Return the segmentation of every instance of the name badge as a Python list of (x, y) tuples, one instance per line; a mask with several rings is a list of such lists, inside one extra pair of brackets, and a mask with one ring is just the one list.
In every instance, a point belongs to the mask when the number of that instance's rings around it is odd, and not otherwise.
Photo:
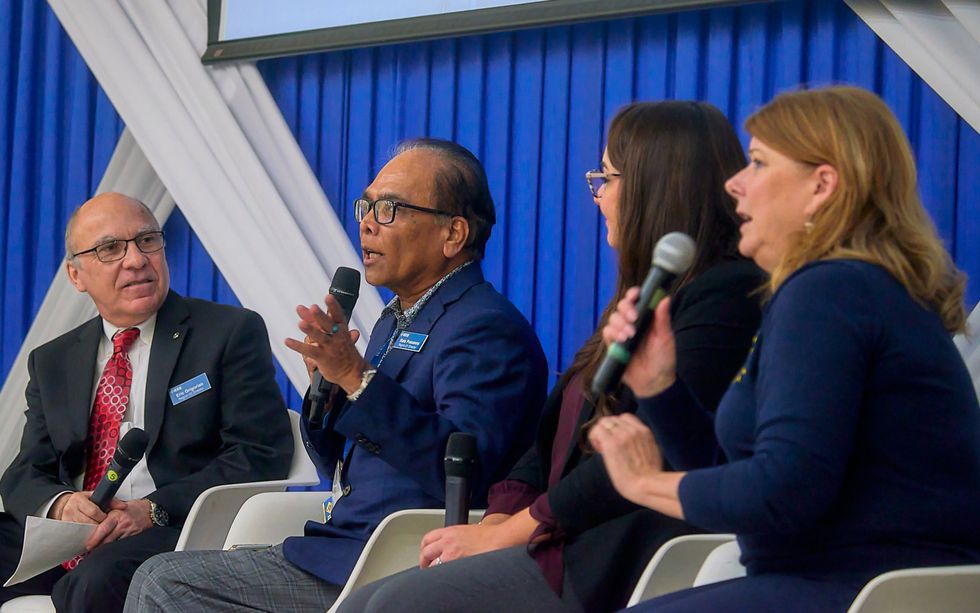
[(184, 401), (194, 397), (211, 389), (211, 385), (206, 374), (203, 373), (195, 377), (170, 389), (169, 396), (172, 404), (176, 405)]
[(392, 348), (419, 353), (427, 340), (428, 335), (416, 332), (402, 331), (396, 339)]

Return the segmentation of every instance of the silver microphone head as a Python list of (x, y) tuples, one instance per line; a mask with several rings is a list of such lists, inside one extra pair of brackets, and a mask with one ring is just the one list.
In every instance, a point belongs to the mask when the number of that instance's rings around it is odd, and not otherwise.
[(696, 251), (696, 246), (694, 240), (683, 232), (671, 232), (660, 238), (655, 247), (653, 257), (653, 265), (661, 268), (675, 275), (680, 275), (687, 271), (693, 263)]

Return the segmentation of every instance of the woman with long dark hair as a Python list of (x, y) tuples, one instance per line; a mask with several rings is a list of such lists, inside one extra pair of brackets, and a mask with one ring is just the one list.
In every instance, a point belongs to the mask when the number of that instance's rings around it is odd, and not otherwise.
[[(685, 523), (637, 506), (618, 495), (584, 437), (589, 425), (602, 416), (635, 411), (635, 400), (625, 387), (595, 398), (588, 388), (605, 351), (599, 328), (577, 354), (547, 400), (536, 443), (505, 480), (491, 487), (487, 513), (479, 525), (449, 527), (428, 533), (421, 543), (420, 568), (402, 573), (363, 588), (345, 601), (342, 611), (455, 610), (477, 611), (612, 610), (624, 605), (646, 562), (664, 541), (691, 530)], [(680, 378), (706, 406), (714, 407), (746, 355), (759, 320), (759, 303), (754, 293), (765, 281), (758, 268), (737, 255), (738, 226), (731, 198), (725, 192), (724, 179), (744, 164), (743, 150), (729, 122), (714, 106), (700, 102), (670, 101), (627, 105), (612, 119), (601, 169), (587, 173), (590, 190), (606, 221), (608, 243), (619, 252), (619, 273), (616, 294), (601, 317), (602, 324), (628, 288), (641, 282), (650, 268), (654, 244), (667, 232), (682, 231), (693, 237), (698, 249), (692, 268), (675, 284), (673, 308)]]

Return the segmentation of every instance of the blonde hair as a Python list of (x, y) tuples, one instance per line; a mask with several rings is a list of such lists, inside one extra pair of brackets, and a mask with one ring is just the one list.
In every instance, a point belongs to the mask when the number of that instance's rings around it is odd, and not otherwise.
[(801, 163), (816, 165), (828, 164), (838, 172), (838, 185), (811, 220), (813, 226), (798, 234), (771, 274), (770, 289), (772, 293), (795, 271), (807, 263), (822, 259), (856, 259), (880, 265), (902, 284), (917, 301), (938, 313), (947, 331), (963, 331), (966, 319), (964, 304), (965, 275), (957, 269), (943, 245), (918, 196), (916, 170), (908, 140), (893, 114), (879, 97), (861, 88), (839, 86), (781, 94), (749, 117), (744, 124), (747, 131), (773, 149)]

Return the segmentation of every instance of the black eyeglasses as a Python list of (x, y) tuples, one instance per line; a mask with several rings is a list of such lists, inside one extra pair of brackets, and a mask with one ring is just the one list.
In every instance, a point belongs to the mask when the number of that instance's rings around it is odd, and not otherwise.
[(594, 169), (585, 173), (585, 177), (591, 193), (594, 198), (600, 198), (599, 193), (601, 189), (611, 178), (621, 176), (621, 173), (615, 172), (605, 172), (598, 169)]
[(90, 249), (75, 253), (70, 257), (73, 259), (79, 256), (94, 252), (97, 258), (102, 262), (108, 263), (123, 259), (127, 252), (129, 243), (133, 242), (141, 253), (148, 254), (158, 252), (165, 246), (164, 231), (151, 231), (142, 233), (130, 239), (115, 239), (104, 242)]
[(373, 202), (363, 198), (359, 198), (354, 201), (354, 213), (356, 221), (360, 223), (364, 220), (369, 212), (373, 209), (375, 219), (378, 224), (385, 225), (390, 224), (394, 221), (397, 208), (406, 208), (432, 214), (450, 217), (456, 216), (449, 212), (427, 207), (423, 207), (389, 199), (380, 199)]

